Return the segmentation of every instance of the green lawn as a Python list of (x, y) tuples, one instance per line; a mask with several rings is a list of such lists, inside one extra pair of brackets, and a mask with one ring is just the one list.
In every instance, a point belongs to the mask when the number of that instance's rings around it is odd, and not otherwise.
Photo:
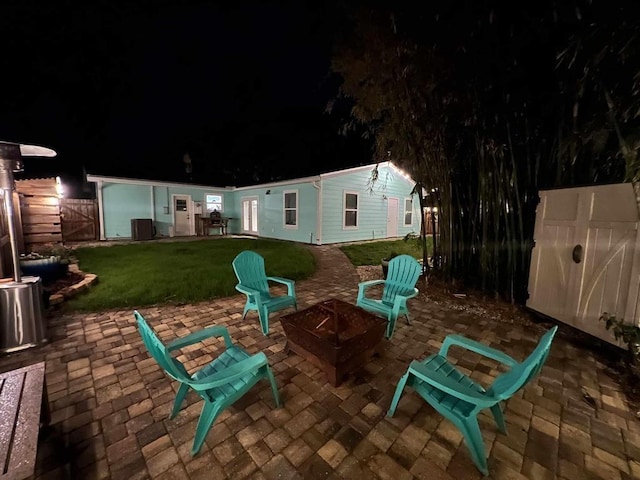
[(314, 258), (306, 247), (294, 243), (257, 239), (222, 239), (184, 242), (131, 244), (106, 247), (78, 248), (73, 254), (78, 258), (80, 270), (99, 275), (98, 283), (91, 287), (88, 292), (74, 297), (64, 304), (65, 309), (84, 311), (96, 311), (113, 308), (131, 308), (164, 303), (190, 303), (213, 298), (229, 296), (237, 293), (234, 287), (237, 282), (231, 263), (235, 256), (243, 250), (253, 250), (264, 256), (267, 274), (298, 280), (306, 278), (315, 271)]
[[(418, 248), (415, 240), (406, 241), (402, 240), (395, 240), (391, 241), (378, 241), (349, 245), (341, 247), (341, 249), (351, 261), (354, 266), (375, 265), (379, 265), (382, 258), (386, 257), (392, 252), (411, 255), (418, 259), (422, 259), (422, 251)], [(432, 238), (427, 237), (429, 253), (432, 247)]]

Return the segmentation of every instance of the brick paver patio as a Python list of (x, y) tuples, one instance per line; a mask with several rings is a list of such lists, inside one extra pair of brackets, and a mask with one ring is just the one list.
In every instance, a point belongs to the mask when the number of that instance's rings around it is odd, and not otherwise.
[[(0, 358), (0, 372), (46, 359), (46, 376), (52, 413), (52, 427), (41, 434), (37, 465), (38, 479), (144, 479), (302, 478), (359, 479), (467, 479), (480, 478), (458, 431), (408, 388), (393, 419), (385, 416), (397, 381), (411, 361), (436, 351), (447, 334), (456, 332), (487, 343), (521, 359), (529, 353), (548, 324), (530, 328), (482, 319), (416, 301), (410, 303), (413, 325), (401, 321), (383, 356), (374, 360), (336, 389), (328, 384), (322, 372), (296, 354), (284, 354), (285, 338), (277, 314), (271, 316), (271, 334), (263, 337), (254, 311), (242, 322), (243, 295), (190, 305), (140, 309), (165, 342), (215, 323), (227, 326), (234, 340), (251, 352), (265, 351), (273, 368), (285, 407), (276, 410), (266, 381), (259, 384), (216, 421), (200, 454), (192, 458), (189, 453), (202, 402), (191, 393), (184, 409), (174, 420), (167, 420), (177, 387), (148, 356), (137, 332), (131, 310), (86, 314), (59, 315), (51, 320), (52, 340), (48, 346)], [(640, 423), (629, 409), (619, 384), (596, 353), (576, 346), (557, 336), (549, 358), (539, 378), (505, 404), (508, 435), (498, 433), (489, 415), (480, 416), (492, 478), (576, 479), (589, 478), (619, 479), (640, 478)], [(337, 247), (312, 247), (320, 267), (315, 277), (296, 286), (301, 309), (331, 296), (355, 303), (358, 275)], [(496, 364), (473, 354), (450, 351), (460, 368), (485, 385), (498, 373)], [(189, 368), (207, 363), (217, 347), (216, 341), (182, 352)], [(595, 408), (583, 399), (585, 391), (595, 400)]]

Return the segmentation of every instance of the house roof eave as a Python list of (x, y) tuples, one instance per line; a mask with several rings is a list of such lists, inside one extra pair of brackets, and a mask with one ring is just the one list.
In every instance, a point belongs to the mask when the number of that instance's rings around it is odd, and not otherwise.
[(101, 182), (122, 184), (135, 185), (182, 187), (214, 190), (233, 191), (234, 187), (221, 187), (209, 185), (192, 184), (177, 182), (158, 181), (143, 179), (136, 179), (121, 177), (102, 176), (87, 174), (86, 177), (86, 181), (96, 183), (101, 181)]

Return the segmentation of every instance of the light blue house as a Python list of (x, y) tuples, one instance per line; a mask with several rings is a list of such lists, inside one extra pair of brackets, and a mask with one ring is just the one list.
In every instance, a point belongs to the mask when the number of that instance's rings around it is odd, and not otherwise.
[(243, 187), (220, 187), (87, 175), (87, 181), (95, 183), (99, 209), (100, 239), (132, 238), (131, 219), (144, 218), (152, 220), (156, 236), (193, 236), (199, 233), (198, 217), (206, 217), (215, 209), (221, 211), (223, 216), (229, 218), (228, 232), (321, 245), (325, 244), (399, 237), (411, 232), (418, 232), (420, 227), (420, 210), (417, 196), (411, 194), (416, 182), (390, 162), (378, 164), (378, 180), (372, 184), (371, 175), (375, 165), (369, 165), (302, 178)]

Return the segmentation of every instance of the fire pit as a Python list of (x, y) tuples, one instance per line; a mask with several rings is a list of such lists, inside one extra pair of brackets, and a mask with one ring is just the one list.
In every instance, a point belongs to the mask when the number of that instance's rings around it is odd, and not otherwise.
[(324, 371), (333, 386), (338, 386), (345, 375), (367, 362), (374, 353), (380, 353), (383, 346), (381, 342), (387, 325), (386, 321), (358, 307), (337, 299), (331, 299), (317, 304), (301, 311), (282, 316), (281, 320), (287, 339), (286, 350), (295, 352), (316, 365)]

